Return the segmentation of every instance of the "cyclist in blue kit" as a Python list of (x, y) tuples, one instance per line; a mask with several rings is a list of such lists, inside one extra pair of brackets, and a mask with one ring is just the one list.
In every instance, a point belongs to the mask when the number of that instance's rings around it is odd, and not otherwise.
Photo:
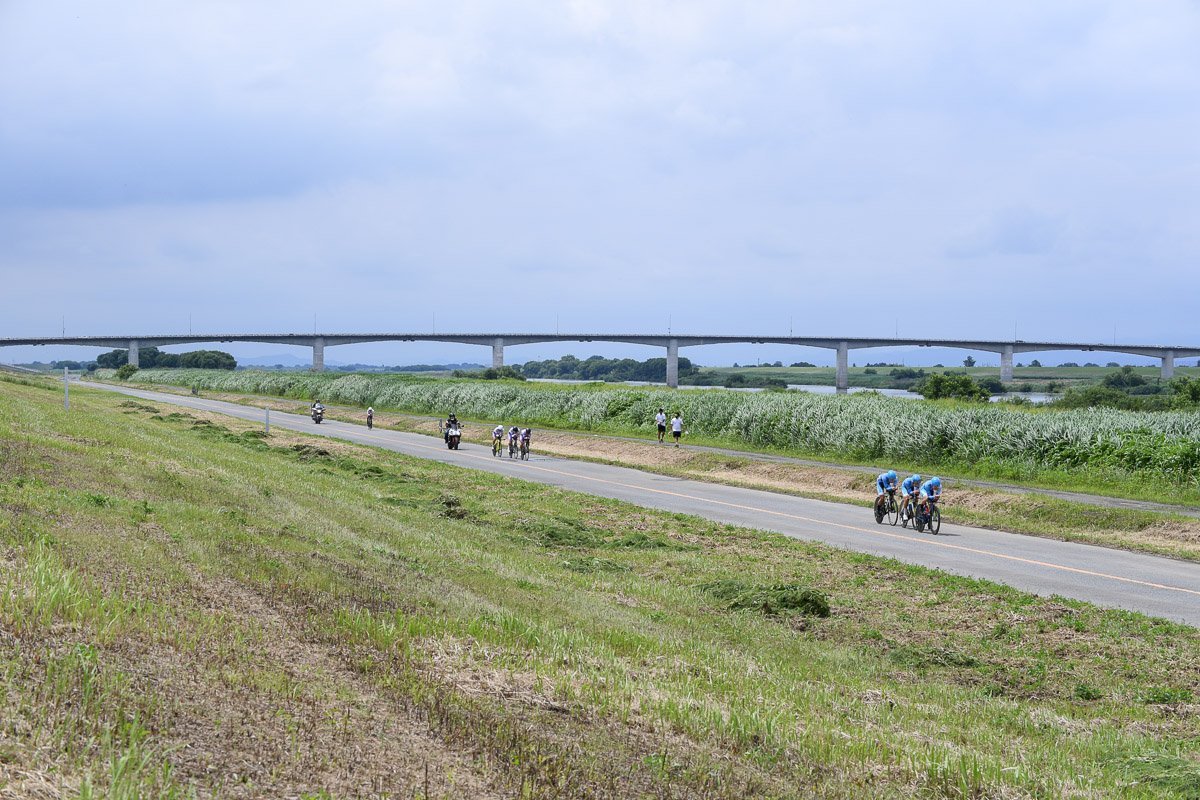
[(877, 499), (875, 505), (875, 512), (877, 516), (880, 515), (885, 494), (890, 490), (895, 490), (897, 486), (897, 474), (894, 469), (881, 474), (877, 478), (876, 484), (877, 492)]
[(921, 506), (922, 513), (928, 514), (930, 500), (935, 501), (940, 498), (941, 490), (941, 478), (935, 476), (921, 485), (918, 499)]
[(909, 505), (915, 503), (917, 495), (919, 494), (922, 479), (919, 474), (913, 474), (901, 483), (901, 490), (902, 498), (900, 508), (901, 519), (905, 519), (905, 513)]

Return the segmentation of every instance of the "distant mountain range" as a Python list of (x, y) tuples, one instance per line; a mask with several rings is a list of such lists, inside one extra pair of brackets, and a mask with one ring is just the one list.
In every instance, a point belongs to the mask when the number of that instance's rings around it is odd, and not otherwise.
[[(281, 354), (268, 355), (247, 359), (239, 359), (239, 365), (248, 366), (270, 366), (281, 365), (287, 367), (303, 366), (311, 364), (311, 358), (304, 359), (290, 353), (285, 353)], [(326, 361), (326, 364), (332, 365), (338, 362)]]

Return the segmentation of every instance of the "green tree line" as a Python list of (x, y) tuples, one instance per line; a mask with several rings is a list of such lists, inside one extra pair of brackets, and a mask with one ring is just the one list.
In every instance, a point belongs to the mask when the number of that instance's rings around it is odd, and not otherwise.
[[(527, 362), (518, 368), (525, 378), (542, 378), (612, 382), (633, 381), (666, 382), (666, 358), (654, 358), (643, 361), (631, 359), (606, 359), (596, 354), (582, 361), (571, 354), (559, 359)], [(688, 358), (679, 357), (679, 378), (690, 376), (698, 371)]]
[[(231, 354), (222, 351), (208, 350), (199, 350), (176, 354), (162, 352), (156, 347), (139, 348), (139, 367), (146, 369), (157, 368), (219, 369), (232, 370), (237, 367), (237, 362)], [(117, 369), (128, 363), (128, 350), (117, 349), (97, 356), (96, 362), (100, 368)]]

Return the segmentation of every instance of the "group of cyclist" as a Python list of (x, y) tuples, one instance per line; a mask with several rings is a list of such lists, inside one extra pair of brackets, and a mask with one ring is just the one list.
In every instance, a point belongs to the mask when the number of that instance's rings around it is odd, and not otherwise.
[[(494, 454), (499, 454), (506, 442), (509, 446), (510, 454), (520, 451), (523, 455), (529, 452), (532, 439), (532, 429), (528, 427), (512, 426), (507, 428), (502, 424), (497, 424), (492, 433), (492, 446)], [(450, 413), (445, 423), (439, 422), (439, 429), (444, 438), (448, 441), (453, 432), (461, 435), (462, 423), (457, 419), (456, 414)]]
[[(899, 510), (900, 519), (907, 521), (914, 515), (928, 515), (932, 504), (940, 499), (942, 482), (940, 477), (935, 476), (923, 481), (921, 474), (913, 474), (901, 482), (895, 470), (889, 470), (877, 476), (876, 483), (877, 496), (874, 509), (877, 520), (883, 516), (885, 499), (889, 492), (901, 491), (901, 499)], [(512, 426), (507, 428), (502, 424), (497, 424), (492, 433), (493, 454), (499, 454), (506, 441), (511, 454), (519, 449), (523, 454), (528, 452), (531, 445), (532, 430), (528, 427)], [(461, 424), (452, 412), (443, 429), (446, 436), (450, 435), (451, 428), (459, 429)], [(665, 426), (660, 418), (659, 423), (659, 435), (661, 440)], [(660, 409), (660, 416), (665, 417)], [(368, 419), (374, 415), (369, 413)]]
[(895, 470), (890, 470), (879, 475), (876, 480), (877, 498), (875, 504), (875, 514), (877, 519), (882, 518), (885, 499), (888, 493), (899, 489), (902, 498), (899, 509), (900, 519), (906, 521), (914, 515), (928, 515), (931, 504), (937, 502), (941, 493), (941, 478), (936, 476), (922, 482), (922, 476), (914, 474), (898, 484), (898, 477)]
[(526, 454), (531, 446), (531, 428), (527, 427), (522, 428), (515, 425), (506, 429), (504, 425), (499, 424), (492, 430), (493, 442), (493, 453), (498, 454), (501, 449), (506, 438), (510, 451), (519, 450)]

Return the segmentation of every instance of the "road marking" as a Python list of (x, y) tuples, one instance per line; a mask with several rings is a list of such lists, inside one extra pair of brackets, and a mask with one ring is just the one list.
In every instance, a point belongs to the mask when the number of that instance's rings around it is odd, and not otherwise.
[[(925, 546), (934, 546), (1068, 572), (1153, 588), (1200, 596), (1200, 591), (1088, 570), (1080, 568), (963, 546), (921, 537), (915, 537), (883, 530), (866, 528), (767, 509), (609, 480), (537, 466), (525, 461), (524, 466), (529, 469), (603, 484), (755, 512), (897, 539)], [(344, 432), (355, 436), (424, 449), (441, 451), (440, 447), (394, 440), (373, 434), (349, 430)], [(492, 462), (495, 458), (490, 455), (476, 455), (463, 451), (454, 451), (465, 457)], [(197, 400), (191, 402), (211, 408), (226, 415), (235, 416), (217, 406)], [(510, 463), (519, 463), (509, 458)], [(354, 423), (340, 423), (348, 426)]]

